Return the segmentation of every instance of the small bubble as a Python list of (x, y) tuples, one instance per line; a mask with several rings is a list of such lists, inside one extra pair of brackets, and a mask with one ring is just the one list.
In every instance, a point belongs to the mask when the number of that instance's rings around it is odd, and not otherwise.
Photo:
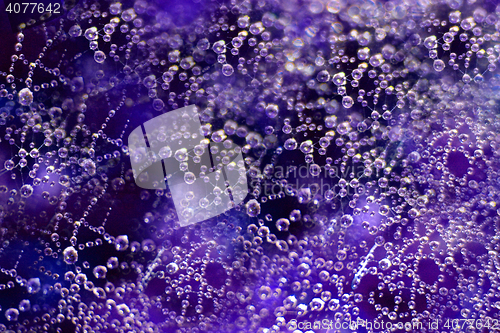
[(476, 24), (474, 21), (475, 20), (471, 17), (462, 20), (460, 25), (463, 30), (470, 30), (474, 28)]
[(275, 118), (278, 116), (279, 108), (276, 104), (268, 104), (268, 105), (265, 110), (266, 115), (270, 118)]
[(98, 38), (97, 28), (96, 27), (92, 27), (87, 29), (86, 30), (84, 34), (85, 38), (90, 41), (97, 40)]
[[(224, 52), (225, 52), (226, 48), (225, 47), (225, 41), (223, 40), (219, 40), (213, 44), (212, 49), (215, 53), (220, 54)], [(208, 44), (208, 39), (207, 42)]]
[(341, 217), (340, 222), (341, 225), (346, 228), (352, 225), (353, 221), (353, 217), (350, 215), (346, 214)]
[(94, 60), (98, 63), (103, 63), (105, 61), (106, 57), (105, 53), (102, 51), (99, 50), (94, 53)]
[(436, 59), (435, 61), (434, 59), (433, 67), (435, 71), (440, 72), (445, 68), (445, 62), (440, 59)]
[(121, 17), (125, 22), (129, 22), (133, 20), (137, 17), (137, 15), (134, 10), (134, 8), (130, 8), (122, 12)]
[(229, 64), (224, 64), (222, 67), (222, 72), (224, 76), (231, 76), (234, 72), (234, 68)]
[(20, 105), (26, 106), (30, 105), (33, 101), (33, 94), (29, 88), (24, 88), (20, 90), (18, 96)]
[(106, 278), (107, 270), (107, 269), (105, 266), (99, 265), (93, 269), (93, 273), (95, 277), (99, 279), (103, 279)]
[(188, 157), (188, 153), (186, 148), (182, 148), (178, 150), (177, 150), (174, 155), (175, 159), (180, 162), (186, 161)]
[(259, 203), (255, 199), (251, 199), (246, 205), (246, 210), (248, 215), (252, 217), (255, 217), (259, 215), (260, 213), (261, 208)]
[(330, 79), (330, 75), (328, 71), (326, 70), (321, 70), (317, 75), (317, 79), (318, 81), (323, 83), (324, 82), (328, 82)]
[(426, 37), (424, 41), (424, 46), (428, 49), (433, 49), (437, 47), (437, 40), (436, 36), (432, 35), (433, 36)]
[(179, 266), (176, 263), (172, 262), (166, 266), (166, 270), (168, 274), (174, 274), (179, 270)]
[(265, 29), (262, 23), (263, 22), (257, 22), (255, 23), (251, 24), (249, 30), (251, 34), (256, 35), (258, 35), (262, 33)]
[(284, 148), (287, 150), (293, 150), (297, 149), (298, 145), (297, 141), (293, 138), (290, 138), (286, 140), (284, 144)]
[(450, 23), (455, 24), (459, 22), (460, 22), (461, 18), (461, 12), (459, 11), (453, 11), (455, 12), (451, 12), (448, 17), (449, 17), (449, 19)]
[(377, 53), (379, 54), (376, 54), (371, 57), (370, 58), (369, 62), (371, 66), (376, 67), (378, 67), (382, 65), (385, 61), (382, 55), (383, 54)]
[(24, 312), (29, 311), (31, 307), (30, 300), (26, 299), (25, 299), (20, 302), (18, 307), (20, 311)]
[(342, 100), (342, 104), (344, 107), (344, 108), (348, 109), (352, 107), (354, 103), (354, 100), (349, 96), (344, 96)]
[(33, 187), (31, 185), (27, 184), (26, 184), (21, 187), (20, 192), (22, 197), (26, 198), (30, 197), (33, 193)]
[(108, 269), (114, 269), (118, 267), (119, 263), (119, 261), (117, 257), (110, 257), (107, 262), (106, 265)]
[(28, 293), (32, 294), (36, 293), (40, 290), (41, 286), (40, 279), (38, 278), (30, 278), (27, 283), (27, 289)]
[(289, 216), (289, 220), (292, 222), (298, 222), (301, 218), (301, 211), (296, 209), (294, 211), (293, 209)]
[(112, 15), (116, 15), (120, 13), (122, 10), (122, 4), (119, 2), (115, 2), (109, 6), (109, 10)]
[(164, 159), (170, 158), (172, 155), (172, 151), (170, 147), (169, 146), (165, 146), (161, 148), (158, 153), (161, 158)]
[(288, 231), (289, 225), (290, 225), (290, 221), (288, 219), (284, 218), (281, 218), (276, 221), (276, 226), (279, 231)]
[(194, 173), (192, 172), (186, 172), (184, 176), (184, 179), (185, 183), (190, 185), (194, 183), (196, 179), (196, 177)]
[(68, 34), (72, 37), (78, 37), (82, 35), (82, 30), (80, 26), (81, 25), (75, 24), (69, 29)]
[(63, 252), (64, 262), (65, 260), (66, 264), (73, 264), (77, 262), (78, 260), (78, 253), (76, 249), (72, 246), (68, 246)]
[(126, 235), (120, 235), (116, 237), (115, 242), (115, 247), (117, 251), (124, 251), (129, 247), (129, 243), (128, 236)]
[(17, 321), (19, 316), (19, 312), (17, 309), (13, 308), (10, 308), (5, 311), (5, 316), (8, 321)]
[(155, 99), (154, 99), (152, 104), (154, 109), (157, 111), (162, 111), (164, 108), (165, 104), (162, 99), (157, 98)]
[(199, 206), (204, 209), (208, 207), (210, 203), (210, 201), (206, 198), (205, 197), (199, 200)]
[(339, 73), (335, 74), (332, 79), (333, 83), (338, 86), (341, 86), (346, 84), (346, 79), (344, 71)]
[(306, 140), (300, 144), (300, 149), (304, 154), (308, 154), (312, 152), (313, 150), (313, 144), (312, 140)]

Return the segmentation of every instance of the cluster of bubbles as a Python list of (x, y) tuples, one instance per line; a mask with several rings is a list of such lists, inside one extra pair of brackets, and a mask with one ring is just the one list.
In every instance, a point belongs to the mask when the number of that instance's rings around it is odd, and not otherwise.
[[(422, 1), (413, 0), (201, 1), (170, 2), (138, 0), (133, 2), (81, 1), (58, 19), (3, 37), (8, 56), (0, 60), (0, 331), (111, 332), (304, 332), (296, 322), (365, 320), (424, 324), (421, 331), (433, 331), (431, 323), (438, 320), (440, 329), (450, 320), (473, 319), (469, 332), (482, 331), (477, 323), (493, 325), (500, 320), (500, 120), (499, 115), (500, 85), (500, 7), (490, 1), (462, 0)], [(194, 104), (200, 109), (203, 137), (221, 145), (209, 148), (216, 163), (228, 164), (232, 155), (243, 152), (249, 190), (246, 201), (214, 219), (181, 228), (169, 189), (145, 190), (135, 186), (126, 139), (133, 129), (160, 114)], [(184, 181), (189, 184), (211, 171), (200, 157), (208, 145), (197, 146)], [(162, 158), (174, 157), (185, 172), (188, 152), (167, 147), (159, 152)]]

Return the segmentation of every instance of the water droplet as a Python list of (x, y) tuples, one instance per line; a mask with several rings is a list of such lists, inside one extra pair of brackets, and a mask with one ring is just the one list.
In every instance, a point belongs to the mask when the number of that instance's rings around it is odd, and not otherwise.
[(275, 118), (278, 116), (279, 108), (276, 104), (268, 104), (268, 105), (265, 110), (266, 115), (270, 118)]
[(179, 267), (176, 263), (172, 262), (166, 266), (167, 273), (172, 275), (173, 274), (177, 273), (178, 269), (179, 271)]
[(255, 199), (251, 199), (246, 205), (246, 210), (248, 215), (252, 217), (255, 217), (259, 215), (260, 213), (260, 209), (261, 209), (260, 205)]
[(13, 308), (10, 308), (5, 311), (5, 316), (8, 321), (16, 321), (18, 320), (19, 312), (17, 309)]
[(73, 264), (77, 262), (78, 260), (78, 253), (76, 249), (72, 246), (68, 246), (63, 252), (64, 262), (65, 260), (66, 264)]
[(326, 70), (321, 70), (317, 75), (317, 80), (320, 82), (328, 82), (330, 79), (330, 75), (328, 71)]
[(354, 100), (349, 96), (344, 96), (342, 100), (342, 105), (347, 109), (352, 107), (354, 103)]
[(287, 150), (293, 150), (297, 149), (298, 145), (297, 141), (293, 138), (290, 138), (286, 140), (284, 144), (284, 148)]
[(98, 38), (98, 31), (96, 27), (91, 27), (87, 29), (86, 30), (84, 34), (85, 38), (90, 41), (97, 40)]
[(27, 283), (27, 291), (32, 294), (37, 293), (40, 289), (41, 286), (39, 278), (30, 278)]
[(78, 37), (82, 35), (82, 30), (80, 26), (81, 25), (75, 24), (69, 29), (68, 34), (72, 37)]
[(26, 198), (30, 197), (33, 193), (33, 187), (31, 185), (27, 184), (26, 184), (21, 187), (20, 192), (22, 197)]
[(281, 218), (276, 221), (276, 226), (279, 231), (288, 231), (288, 230), (290, 223), (288, 219), (284, 218)]
[(195, 182), (196, 178), (195, 174), (191, 172), (186, 172), (184, 176), (184, 180), (186, 184), (193, 184)]
[(440, 72), (445, 68), (445, 63), (441, 59), (437, 59), (435, 60), (434, 61), (433, 66), (435, 70), (435, 71)]
[(234, 72), (234, 68), (229, 64), (224, 64), (222, 67), (222, 71), (223, 75), (227, 76), (231, 76)]
[(129, 243), (128, 236), (126, 235), (120, 235), (116, 237), (115, 242), (115, 247), (117, 251), (124, 251), (129, 247)]
[(33, 94), (29, 88), (24, 88), (20, 90), (18, 96), (20, 105), (26, 106), (30, 105), (33, 101)]
[(93, 269), (93, 273), (95, 277), (99, 279), (103, 279), (106, 278), (107, 270), (107, 269), (105, 266), (99, 265)]
[(102, 51), (99, 50), (94, 53), (94, 60), (98, 63), (103, 63), (105, 61), (106, 57), (105, 53)]
[(350, 215), (346, 214), (341, 217), (340, 222), (341, 225), (346, 228), (352, 225), (353, 221), (353, 217)]

